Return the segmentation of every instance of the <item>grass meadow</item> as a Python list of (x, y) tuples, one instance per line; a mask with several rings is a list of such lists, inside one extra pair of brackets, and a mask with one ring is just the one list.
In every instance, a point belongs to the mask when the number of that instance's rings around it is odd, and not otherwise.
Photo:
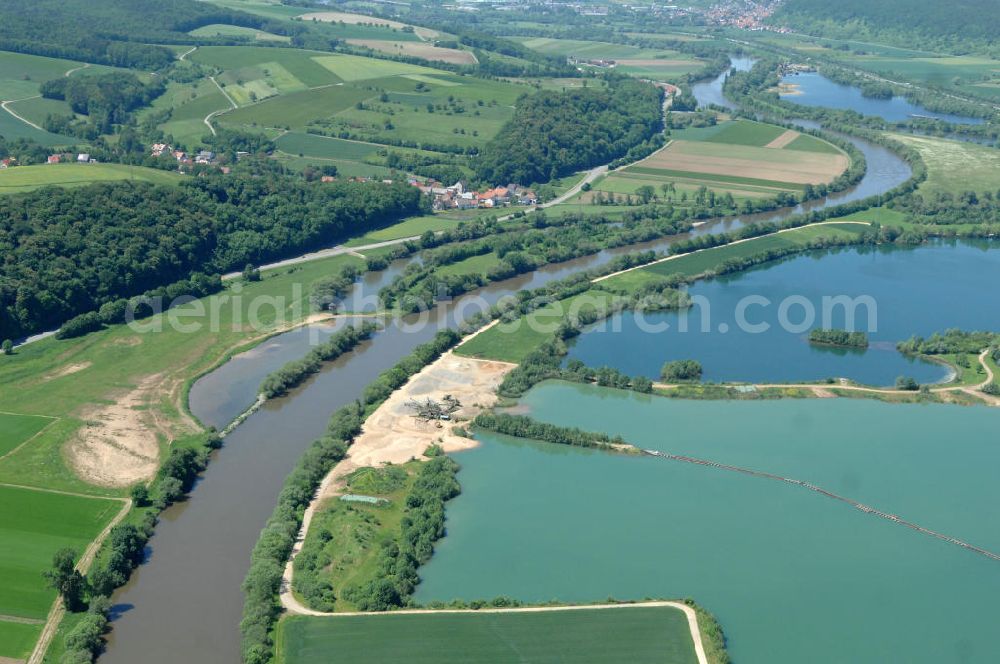
[(531, 612), (414, 614), (394, 614), (351, 617), (293, 617), (282, 622), (280, 638), (284, 664), (310, 664), (329, 661), (332, 654), (344, 662), (362, 661), (372, 664), (406, 662), (413, 664), (499, 664), (523, 662), (573, 662), (577, 664), (609, 664), (613, 662), (629, 662), (633, 664), (689, 664), (697, 661), (686, 618), (680, 610), (669, 607), (629, 607), (625, 608)]
[[(323, 569), (323, 578), (329, 581), (338, 594), (335, 606), (336, 611), (354, 611), (357, 607), (339, 595), (345, 587), (362, 586), (379, 576), (379, 558), (384, 545), (397, 540), (406, 508), (406, 497), (412, 488), (420, 462), (415, 461), (404, 465), (375, 469), (363, 467), (350, 476), (348, 491), (355, 494), (383, 498), (388, 502), (375, 505), (362, 502), (347, 502), (333, 498), (316, 513), (303, 550), (330, 557), (330, 563)], [(320, 541), (321, 533), (331, 533), (332, 539)]]
[(0, 549), (0, 616), (11, 616), (28, 619), (44, 619), (55, 596), (55, 592), (47, 587), (41, 573), (48, 568), (55, 552), (64, 547), (70, 547), (81, 553), (106, 525), (121, 510), (122, 504), (119, 500), (82, 497), (0, 485), (0, 503), (5, 507), (0, 512), (0, 539), (5, 543)]
[(40, 635), (42, 628), (42, 624), (35, 622), (14, 622), (0, 620), (0, 658), (6, 658), (17, 661), (27, 659)]
[(559, 324), (569, 313), (578, 314), (590, 311), (605, 312), (617, 296), (608, 292), (595, 289), (549, 304), (529, 314), (530, 322), (523, 317), (509, 323), (502, 322), (475, 336), (459, 346), (455, 352), (460, 355), (477, 358), (497, 360), (517, 363), (542, 344), (552, 339)]
[(0, 459), (27, 441), (35, 435), (54, 422), (53, 418), (35, 415), (27, 415), (11, 413), (0, 413)]
[(921, 193), (936, 193), (943, 192), (958, 194), (966, 191), (987, 192), (995, 192), (1000, 181), (1000, 150), (976, 144), (945, 139), (892, 133), (891, 137), (916, 149), (925, 163), (928, 171), (927, 179), (918, 188)]
[(692, 278), (718, 270), (728, 261), (742, 259), (773, 250), (796, 248), (807, 248), (810, 243), (820, 238), (853, 237), (865, 231), (867, 226), (853, 223), (808, 226), (789, 231), (681, 255), (677, 257), (612, 277), (600, 283), (612, 288), (619, 288), (630, 291), (665, 277), (676, 275)]
[[(89, 413), (133, 388), (140, 380), (156, 375), (163, 381), (156, 400), (146, 405), (160, 420), (177, 424), (181, 419), (183, 385), (232, 353), (288, 325), (300, 322), (310, 314), (308, 303), (309, 284), (320, 278), (334, 273), (347, 263), (363, 267), (363, 259), (343, 255), (265, 273), (263, 280), (247, 284), (230, 282), (218, 314), (218, 331), (185, 334), (164, 323), (162, 331), (138, 332), (122, 324), (72, 340), (45, 339), (19, 349), (15, 354), (0, 361), (0, 411), (52, 416), (61, 418), (38, 434), (32, 442), (0, 460), (0, 482), (103, 495), (122, 496), (124, 491), (93, 486), (78, 478), (64, 461), (64, 446), (85, 423)], [(258, 314), (264, 329), (254, 330), (247, 325), (234, 323), (234, 311), (246, 322), (252, 301), (257, 296), (285, 296), (284, 308), (262, 307)], [(184, 305), (146, 321), (152, 325), (200, 305), (208, 310), (210, 301), (203, 299), (200, 304)]]
[(17, 167), (0, 170), (0, 194), (28, 191), (46, 186), (57, 186), (64, 187), (81, 186), (103, 181), (133, 180), (158, 184), (176, 184), (183, 176), (176, 173), (156, 169), (118, 164), (74, 164), (43, 164)]
[(346, 246), (358, 246), (409, 237), (418, 236), (427, 231), (438, 231), (454, 228), (461, 221), (445, 213), (409, 218), (391, 226), (370, 232), (347, 242)]
[(251, 28), (226, 24), (211, 24), (196, 29), (189, 32), (192, 36), (203, 37), (225, 36), (226, 37), (243, 37), (254, 40), (261, 41), (267, 41), (290, 42), (290, 37), (275, 34)]

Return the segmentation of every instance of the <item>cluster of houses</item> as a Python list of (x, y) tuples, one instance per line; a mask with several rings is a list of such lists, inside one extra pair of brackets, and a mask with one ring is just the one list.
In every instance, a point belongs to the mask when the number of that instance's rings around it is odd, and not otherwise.
[(71, 163), (75, 161), (77, 163), (97, 163), (97, 160), (91, 157), (90, 153), (55, 153), (57, 154), (52, 154), (47, 157), (47, 164)]
[(502, 207), (514, 204), (521, 205), (534, 205), (538, 203), (537, 195), (531, 190), (516, 184), (493, 188), (482, 192), (467, 190), (463, 182), (458, 182), (451, 186), (445, 186), (436, 180), (419, 180), (412, 177), (408, 182), (419, 189), (426, 195), (433, 197), (433, 209), (440, 210), (486, 208)]
[(583, 65), (604, 68), (612, 68), (616, 67), (617, 63), (614, 59), (602, 59), (604, 58), (594, 59), (580, 58), (575, 56), (567, 56), (567, 64), (574, 66), (579, 66)]
[(208, 165), (216, 163), (217, 157), (214, 152), (206, 150), (199, 151), (193, 157), (184, 151), (175, 149), (168, 144), (160, 143), (156, 143), (151, 146), (151, 156), (156, 157), (171, 156), (180, 164), (185, 164), (189, 165), (194, 164)]

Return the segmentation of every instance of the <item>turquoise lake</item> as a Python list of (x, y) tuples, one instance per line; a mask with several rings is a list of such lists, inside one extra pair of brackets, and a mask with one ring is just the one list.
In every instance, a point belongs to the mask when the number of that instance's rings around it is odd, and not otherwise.
[[(841, 376), (872, 385), (890, 385), (902, 374), (926, 383), (941, 381), (950, 373), (945, 367), (904, 356), (895, 350), (895, 343), (915, 335), (927, 336), (954, 327), (970, 330), (1000, 330), (1000, 292), (992, 285), (992, 275), (1000, 274), (1000, 254), (996, 244), (978, 243), (936, 243), (913, 248), (853, 248), (796, 256), (733, 275), (694, 284), (689, 293), (707, 300), (709, 307), (698, 307), (688, 314), (688, 332), (679, 331), (682, 315), (674, 312), (638, 315), (627, 311), (597, 325), (572, 342), (569, 356), (594, 367), (613, 366), (628, 374), (655, 377), (666, 360), (695, 359), (703, 364), (705, 381), (802, 382)], [(807, 305), (816, 315), (810, 328), (823, 326), (823, 297), (870, 298), (876, 307), (851, 307), (856, 313), (853, 329), (867, 331), (872, 344), (868, 350), (847, 350), (809, 344), (807, 331), (781, 326), (781, 302), (789, 302), (786, 319), (797, 326), (807, 321)], [(766, 297), (770, 304), (753, 304), (745, 309), (743, 319), (752, 325), (768, 324), (766, 332), (739, 326), (738, 305), (756, 297)], [(851, 328), (844, 307), (831, 307), (826, 327)], [(702, 327), (702, 312), (710, 311), (709, 325)]]
[(917, 116), (939, 119), (947, 122), (963, 124), (983, 124), (982, 119), (932, 111), (908, 101), (905, 97), (896, 96), (889, 99), (877, 99), (863, 96), (859, 88), (837, 83), (816, 72), (811, 72), (784, 76), (781, 83), (798, 85), (798, 94), (783, 94), (781, 99), (801, 105), (853, 110), (865, 115), (879, 116), (891, 122), (905, 121)]
[[(481, 434), (482, 446), (458, 455), (463, 493), (448, 504), (448, 533), (425, 568), (416, 598), (419, 602), (507, 595), (528, 601), (660, 597), (692, 597), (720, 618), (734, 662), (745, 664), (820, 662), (997, 662), (1000, 650), (994, 636), (1000, 563), (795, 486), (727, 471), (649, 457), (629, 457)], [(675, 400), (552, 381), (536, 387), (522, 401), (533, 417), (547, 422), (618, 433), (635, 444), (805, 480), (927, 527), (994, 551), (1000, 550), (1000, 483), (996, 482), (998, 413), (983, 407), (896, 405), (850, 399), (731, 402)]]

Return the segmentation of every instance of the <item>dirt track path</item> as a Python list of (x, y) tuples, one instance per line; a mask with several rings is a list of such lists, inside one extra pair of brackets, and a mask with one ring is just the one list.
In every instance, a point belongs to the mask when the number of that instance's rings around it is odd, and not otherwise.
[(7, 105), (14, 103), (42, 97), (39, 95), (35, 95), (33, 96), (20, 99), (3, 101), (0, 106), (5, 111), (18, 120), (26, 124), (39, 131), (45, 131), (43, 128), (18, 114)]
[[(759, 389), (775, 388), (782, 389), (802, 388), (811, 390), (819, 396), (834, 390), (840, 390), (875, 394), (898, 395), (911, 394), (915, 392), (888, 388), (882, 388), (824, 383), (754, 383), (747, 386)], [(1000, 398), (985, 394), (980, 390), (994, 381), (994, 373), (986, 361), (989, 349), (983, 351), (977, 358), (987, 374), (987, 379), (977, 385), (956, 385), (928, 388), (931, 393), (945, 393), (964, 392), (983, 401), (992, 406), (1000, 406)], [(678, 389), (683, 384), (654, 382), (653, 387), (661, 389)]]

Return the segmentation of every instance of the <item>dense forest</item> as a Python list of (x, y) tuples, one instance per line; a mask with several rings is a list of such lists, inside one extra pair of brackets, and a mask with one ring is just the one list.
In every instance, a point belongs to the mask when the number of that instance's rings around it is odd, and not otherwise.
[(648, 140), (662, 130), (662, 92), (653, 86), (629, 79), (610, 81), (608, 87), (580, 89), (563, 92), (545, 91), (519, 99), (513, 118), (485, 148), (477, 164), (477, 175), (481, 180), (497, 184), (518, 183), (522, 184), (543, 183), (579, 170), (610, 162), (628, 152), (631, 147)]
[(207, 175), (175, 187), (128, 182), (106, 183), (66, 190), (48, 188), (0, 199), (0, 338), (15, 338), (58, 325), (67, 319), (123, 297), (128, 297), (190, 276), (193, 272), (220, 273), (333, 241), (348, 234), (358, 234), (419, 210), (420, 191), (404, 184), (311, 183), (276, 174), (250, 176), (239, 169), (227, 177)]
[[(964, 43), (979, 49), (998, 50), (997, 41), (1000, 37), (1000, 22), (991, 19), (995, 16), (997, 8), (996, 0), (957, 0), (945, 3), (934, 0), (840, 0), (834, 3), (827, 0), (786, 0), (772, 18), (772, 22), (791, 27), (803, 32), (841, 38), (865, 40), (877, 38), (907, 47), (928, 50), (943, 47), (957, 48)], [(925, 39), (917, 41), (913, 38), (918, 35)]]

